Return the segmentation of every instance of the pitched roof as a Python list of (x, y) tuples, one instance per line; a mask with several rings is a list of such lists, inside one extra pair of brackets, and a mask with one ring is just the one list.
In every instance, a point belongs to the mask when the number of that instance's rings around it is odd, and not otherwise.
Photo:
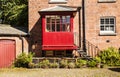
[(27, 32), (27, 28), (23, 27), (13, 27), (9, 25), (4, 24), (0, 24), (0, 35), (27, 35), (28, 33)]
[(57, 12), (64, 11), (77, 11), (77, 8), (68, 6), (64, 6), (59, 5), (52, 7), (40, 10), (40, 12), (52, 12), (59, 11)]

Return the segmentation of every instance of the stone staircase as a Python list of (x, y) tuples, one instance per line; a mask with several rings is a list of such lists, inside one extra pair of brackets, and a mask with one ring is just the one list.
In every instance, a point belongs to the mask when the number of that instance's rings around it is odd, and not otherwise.
[(78, 48), (77, 51), (80, 55), (80, 57), (86, 59), (90, 60), (92, 57), (87, 54), (88, 53), (83, 50)]

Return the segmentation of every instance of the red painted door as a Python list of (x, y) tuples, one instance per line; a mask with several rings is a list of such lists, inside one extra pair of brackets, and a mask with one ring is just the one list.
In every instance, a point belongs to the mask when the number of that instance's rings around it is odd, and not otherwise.
[(0, 68), (8, 67), (12, 65), (12, 64), (15, 59), (15, 41), (11, 40), (0, 40)]

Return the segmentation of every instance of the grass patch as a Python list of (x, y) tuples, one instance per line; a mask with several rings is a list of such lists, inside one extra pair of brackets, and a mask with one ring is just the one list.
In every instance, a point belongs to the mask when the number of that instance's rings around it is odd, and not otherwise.
[[(118, 71), (114, 71), (113, 69), (107, 68), (100, 69), (96, 68), (92, 68), (91, 70), (91, 68), (87, 68), (73, 69), (32, 69), (18, 68), (12, 68), (8, 69), (0, 69), (0, 77), (120, 77), (120, 72)], [(120, 68), (115, 68), (118, 70), (120, 69)]]

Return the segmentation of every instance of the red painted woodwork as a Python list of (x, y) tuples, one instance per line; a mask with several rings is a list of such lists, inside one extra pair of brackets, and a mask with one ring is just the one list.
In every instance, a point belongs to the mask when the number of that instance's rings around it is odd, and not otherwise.
[(8, 67), (12, 65), (12, 64), (15, 59), (15, 41), (9, 40), (0, 40), (0, 68)]
[[(73, 26), (73, 15), (70, 14), (71, 18), (70, 19), (70, 32), (61, 32), (63, 31), (59, 32), (46, 32), (45, 30), (46, 26), (46, 22), (45, 15), (42, 15), (42, 49), (45, 50), (70, 50), (78, 48), (74, 45), (74, 41)], [(69, 14), (70, 13), (66, 14), (69, 15)]]

